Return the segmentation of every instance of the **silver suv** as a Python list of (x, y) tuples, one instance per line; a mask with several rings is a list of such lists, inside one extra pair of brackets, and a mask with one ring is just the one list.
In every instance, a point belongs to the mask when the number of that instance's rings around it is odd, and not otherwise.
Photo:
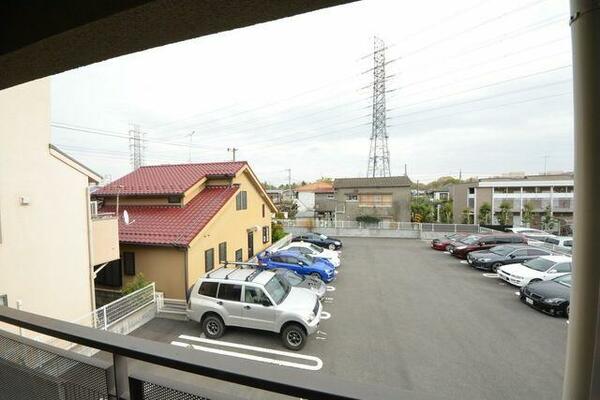
[(283, 278), (270, 271), (256, 268), (222, 267), (199, 279), (190, 292), (187, 309), (188, 319), (200, 322), (204, 333), (209, 339), (216, 339), (223, 336), (226, 326), (236, 326), (276, 332), (280, 333), (284, 347), (293, 350), (299, 350), (304, 346), (307, 336), (316, 332), (320, 321), (322, 307), (316, 295), (305, 289), (293, 287)]

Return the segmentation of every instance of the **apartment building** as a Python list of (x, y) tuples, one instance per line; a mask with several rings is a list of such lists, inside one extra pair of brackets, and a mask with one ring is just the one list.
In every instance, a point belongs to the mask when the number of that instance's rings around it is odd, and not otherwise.
[(246, 162), (219, 162), (214, 163), (144, 166), (93, 193), (101, 204), (101, 211), (115, 212), (120, 215), (119, 237), (121, 248), (121, 259), (105, 267), (96, 279), (96, 285), (105, 289), (119, 290), (134, 278), (136, 274), (141, 273), (169, 298), (184, 299), (187, 291), (200, 276), (216, 267), (223, 261), (246, 261), (271, 244), (271, 216), (277, 209), (255, 175)]
[(557, 173), (544, 175), (514, 175), (480, 179), (476, 182), (451, 185), (450, 192), (453, 202), (455, 222), (462, 222), (463, 210), (468, 209), (471, 216), (471, 222), (477, 222), (479, 209), (483, 203), (487, 203), (492, 207), (494, 218), (493, 223), (497, 223), (497, 217), (500, 211), (500, 206), (503, 202), (507, 202), (511, 205), (513, 225), (522, 225), (524, 205), (528, 204), (532, 208), (534, 219), (538, 220), (548, 209), (553, 217), (563, 221), (568, 224), (572, 223), (574, 208), (574, 177), (572, 173)]
[(334, 182), (335, 200), (336, 205), (335, 212), (336, 220), (355, 221), (358, 216), (372, 216), (387, 221), (410, 222), (410, 206), (411, 194), (410, 190), (411, 180), (406, 176), (395, 176), (393, 177), (358, 178), (336, 178)]
[(0, 187), (0, 304), (64, 320), (75, 320), (94, 309), (94, 266), (119, 258), (117, 221), (115, 216), (94, 214), (90, 204), (89, 186), (102, 180), (99, 175), (51, 144), (50, 115), (50, 78), (44, 78), (4, 90), (0, 94)]

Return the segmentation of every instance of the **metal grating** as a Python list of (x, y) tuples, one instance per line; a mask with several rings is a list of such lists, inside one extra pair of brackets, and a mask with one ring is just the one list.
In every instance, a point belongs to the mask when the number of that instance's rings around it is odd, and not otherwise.
[(160, 385), (155, 383), (130, 378), (130, 388), (136, 387), (137, 395), (133, 395), (132, 398), (143, 400), (211, 400), (210, 398), (195, 394), (190, 393)]
[(24, 342), (0, 335), (0, 389), (0, 400), (54, 400), (86, 400), (115, 399), (109, 395), (106, 369), (65, 357)]

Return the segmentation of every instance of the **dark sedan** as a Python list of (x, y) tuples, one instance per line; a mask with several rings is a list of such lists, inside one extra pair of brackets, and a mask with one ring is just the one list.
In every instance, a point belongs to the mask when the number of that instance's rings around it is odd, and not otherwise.
[(467, 254), (467, 262), (474, 268), (496, 272), (499, 267), (507, 264), (522, 263), (531, 259), (546, 255), (552, 255), (551, 251), (544, 249), (532, 247), (520, 244), (512, 245), (500, 245), (484, 250), (474, 251)]
[(520, 299), (525, 303), (543, 312), (553, 316), (563, 316), (568, 318), (570, 309), (571, 274), (567, 274), (548, 281), (540, 281), (531, 283), (525, 286), (520, 289)]
[(292, 242), (297, 242), (302, 241), (312, 243), (318, 246), (332, 250), (338, 250), (342, 248), (342, 244), (341, 240), (318, 233), (314, 232), (307, 232), (300, 235), (298, 235), (292, 238)]

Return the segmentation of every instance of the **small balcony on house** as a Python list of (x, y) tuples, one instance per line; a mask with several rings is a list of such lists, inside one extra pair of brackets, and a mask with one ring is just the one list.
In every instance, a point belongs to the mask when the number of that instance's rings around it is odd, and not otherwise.
[(96, 208), (92, 206), (91, 221), (92, 261), (93, 265), (103, 264), (120, 258), (119, 245), (119, 238), (118, 219), (115, 213), (98, 213)]

